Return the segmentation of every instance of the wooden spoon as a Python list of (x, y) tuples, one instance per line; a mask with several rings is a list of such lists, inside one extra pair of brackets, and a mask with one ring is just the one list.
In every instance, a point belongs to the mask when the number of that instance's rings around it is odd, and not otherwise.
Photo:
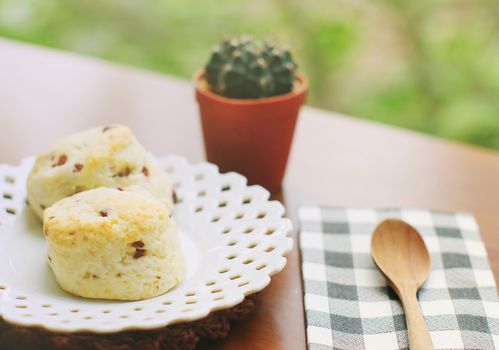
[(408, 331), (409, 344), (410, 350), (429, 350), (434, 348), (417, 299), (417, 292), (428, 277), (431, 267), (430, 257), (424, 242), (417, 230), (403, 221), (395, 219), (386, 219), (376, 227), (371, 240), (371, 251), (373, 259), (401, 300), (405, 311)]

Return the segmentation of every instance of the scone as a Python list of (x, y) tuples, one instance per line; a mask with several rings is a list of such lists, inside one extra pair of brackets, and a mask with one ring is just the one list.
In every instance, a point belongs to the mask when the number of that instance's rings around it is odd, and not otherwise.
[(186, 267), (174, 221), (166, 207), (156, 198), (146, 191), (134, 186), (129, 189), (99, 188), (85, 191), (59, 201), (44, 211), (43, 227), (48, 246), (48, 261), (61, 288), (72, 294), (87, 298), (123, 300), (139, 300), (161, 295), (180, 283), (185, 276)]
[(168, 175), (144, 149), (138, 142), (128, 127), (117, 125), (98, 127), (71, 135), (65, 138), (45, 153), (38, 156), (28, 178), (27, 185), (27, 195), (29, 204), (39, 217), (43, 218), (43, 210), (59, 200), (85, 190), (100, 187), (118, 187), (122, 188), (132, 185), (140, 185), (153, 194), (165, 204), (169, 210), (173, 210), (173, 190)]

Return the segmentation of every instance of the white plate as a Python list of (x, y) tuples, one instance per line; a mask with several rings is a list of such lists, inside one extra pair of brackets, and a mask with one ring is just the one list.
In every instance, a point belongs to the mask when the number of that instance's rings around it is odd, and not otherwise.
[(19, 166), (0, 165), (0, 316), (10, 323), (25, 326), (40, 326), (51, 331), (66, 332), (84, 331), (106, 333), (135, 329), (153, 329), (184, 321), (201, 319), (212, 311), (231, 307), (242, 301), (245, 296), (259, 291), (269, 284), (270, 276), (282, 270), (286, 263), (284, 255), (291, 250), (294, 241), (288, 236), (292, 228), (290, 220), (283, 218), (284, 208), (279, 202), (268, 200), (270, 194), (260, 186), (247, 186), (243, 176), (234, 173), (220, 174), (216, 166), (207, 163), (189, 164), (183, 157), (169, 156), (159, 160), (170, 175), (181, 200), (174, 212), (188, 266), (186, 281), (165, 295), (142, 301), (130, 302), (118, 302), (83, 299), (67, 294), (59, 288), (47, 263), (45, 242), (39, 221), (25, 204), (25, 185), (26, 177), (33, 163), (33, 158), (27, 159)]

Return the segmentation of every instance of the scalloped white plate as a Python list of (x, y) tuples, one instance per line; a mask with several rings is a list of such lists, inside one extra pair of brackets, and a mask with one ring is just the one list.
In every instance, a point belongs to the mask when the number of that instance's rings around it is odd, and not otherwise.
[(216, 166), (207, 163), (189, 164), (183, 157), (169, 156), (159, 160), (163, 167), (170, 174), (180, 200), (174, 213), (188, 267), (187, 278), (177, 288), (161, 296), (142, 301), (130, 302), (118, 302), (94, 300), (79, 298), (66, 293), (60, 289), (46, 261), (46, 247), (40, 222), (25, 204), (25, 182), (34, 158), (25, 159), (19, 167), (0, 165), (0, 316), (10, 323), (25, 326), (40, 326), (51, 331), (64, 332), (86, 331), (100, 333), (108, 333), (134, 329), (153, 329), (184, 321), (191, 321), (205, 317), (212, 311), (231, 307), (241, 302), (245, 296), (260, 291), (270, 283), (270, 276), (282, 270), (286, 263), (284, 255), (292, 249), (293, 241), (288, 235), (292, 230), (291, 222), (283, 217), (285, 208), (278, 202), (268, 200), (270, 194), (260, 186), (247, 186), (243, 176), (234, 173), (220, 174)]

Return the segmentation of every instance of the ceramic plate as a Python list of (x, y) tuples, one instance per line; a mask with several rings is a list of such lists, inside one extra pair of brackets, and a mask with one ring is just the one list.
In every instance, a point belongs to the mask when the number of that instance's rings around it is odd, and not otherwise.
[(0, 165), (0, 315), (8, 322), (24, 326), (40, 326), (51, 331), (64, 332), (86, 331), (100, 333), (107, 333), (133, 329), (154, 329), (175, 323), (203, 318), (212, 311), (231, 307), (241, 302), (245, 296), (259, 291), (269, 284), (272, 275), (282, 270), (286, 263), (284, 255), (291, 250), (294, 241), (288, 236), (292, 228), (290, 220), (283, 218), (285, 208), (278, 202), (269, 200), (269, 193), (260, 186), (247, 186), (243, 176), (234, 173), (220, 174), (216, 166), (207, 163), (189, 164), (183, 157), (169, 156), (158, 160), (170, 175), (180, 199), (174, 213), (188, 267), (187, 277), (181, 285), (164, 295), (143, 301), (129, 302), (114, 302), (79, 298), (66, 293), (60, 289), (47, 262), (46, 247), (40, 222), (25, 204), (25, 184), (27, 175), (33, 163), (33, 158), (27, 159), (19, 166)]

